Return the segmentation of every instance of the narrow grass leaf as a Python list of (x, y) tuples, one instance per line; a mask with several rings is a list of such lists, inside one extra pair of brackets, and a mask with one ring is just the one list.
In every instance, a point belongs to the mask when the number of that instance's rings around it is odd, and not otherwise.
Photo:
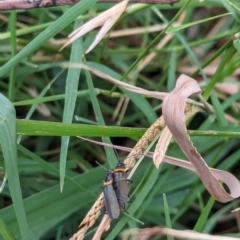
[[(14, 10), (12, 11), (11, 12), (10, 21), (11, 39), (11, 52), (12, 57), (14, 57), (16, 53), (17, 49), (16, 36), (16, 22), (17, 14), (15, 10)], [(16, 70), (14, 66), (11, 70), (10, 75), (10, 79), (8, 91), (8, 96), (10, 101), (12, 101), (14, 100), (15, 90), (16, 72)]]
[(238, 200), (239, 201), (235, 201), (230, 204), (228, 204), (222, 207), (210, 216), (206, 219), (206, 223), (204, 225), (204, 229), (203, 227), (202, 232), (210, 233), (218, 223), (219, 219), (226, 216), (234, 207), (239, 206), (240, 201)]
[[(24, 205), (27, 213), (27, 217), (29, 225), (29, 229), (31, 229), (32, 237), (28, 238), (24, 237), (21, 237), (14, 212), (14, 210), (12, 206), (2, 209), (0, 209), (0, 214), (1, 218), (5, 223), (17, 239), (30, 239), (28, 240), (37, 239), (42, 239), (45, 234), (61, 224), (65, 219), (69, 218), (69, 216), (78, 211), (85, 208), (94, 201), (95, 197), (93, 195), (85, 194), (79, 190), (79, 186), (69, 181), (66, 180), (64, 190), (61, 194), (59, 191), (59, 184), (42, 191), (24, 199)], [(85, 188), (96, 193), (103, 176), (102, 169), (96, 168), (87, 172), (76, 176), (71, 179), (81, 185)]]
[(185, 29), (186, 28), (188, 28), (192, 26), (206, 22), (211, 21), (215, 19), (223, 17), (229, 15), (231, 15), (231, 13), (226, 13), (224, 14), (223, 14), (212, 17), (205, 19), (204, 19), (197, 21), (189, 23), (183, 24), (179, 26), (175, 27), (172, 27), (168, 28), (167, 33), (170, 33)]
[[(34, 26), (26, 27), (22, 29), (16, 29), (16, 36), (21, 36), (32, 33), (35, 33), (44, 29), (51, 25), (54, 22), (49, 22), (47, 23), (39, 24)], [(0, 40), (2, 40), (6, 39), (11, 38), (11, 31), (9, 32), (0, 33)]]
[[(77, 98), (77, 92), (80, 74), (80, 69), (78, 68), (69, 68), (68, 71), (65, 89), (65, 98), (63, 116), (63, 123), (71, 123), (73, 119), (73, 116)], [(64, 182), (65, 176), (65, 172), (67, 157), (68, 147), (70, 139), (70, 136), (63, 136), (61, 140), (60, 162), (60, 189), (62, 193)], [(83, 52), (82, 45), (82, 41), (83, 40), (79, 39), (72, 45), (72, 49), (70, 58), (70, 62), (77, 63), (81, 63), (82, 61), (82, 56)], [(79, 26), (80, 22), (79, 20), (76, 20), (75, 25), (75, 29)]]
[[(65, 99), (66, 95), (67, 94), (60, 94), (56, 95), (44, 97), (41, 97), (32, 99), (26, 100), (15, 102), (12, 104), (15, 106), (22, 106), (36, 104), (48, 102), (60, 100)], [(89, 90), (82, 90), (77, 92), (77, 97), (85, 97), (89, 96)], [(100, 89), (95, 88), (95, 91), (97, 95), (100, 93)]]
[(235, 35), (237, 38), (238, 39), (234, 39), (233, 43), (235, 48), (238, 52), (239, 54), (240, 52), (240, 33), (239, 33)]
[[(41, 165), (45, 168), (52, 172), (56, 177), (59, 176), (60, 173), (59, 170), (52, 165), (45, 161), (34, 153), (30, 151), (24, 147), (20, 145), (18, 145), (18, 150), (22, 152), (25, 155), (29, 157), (40, 164)], [(80, 189), (95, 197), (96, 195), (91, 192), (85, 188), (81, 185), (79, 184), (71, 178), (66, 175), (66, 180), (67, 180), (74, 184)]]
[(6, 240), (14, 240), (14, 237), (8, 228), (2, 220), (0, 218), (0, 235), (2, 235), (3, 239)]
[(16, 216), (21, 234), (22, 238), (27, 240), (30, 239), (28, 225), (25, 212), (25, 208), (24, 208), (19, 177), (17, 163), (17, 152), (16, 129), (16, 119), (15, 110), (11, 102), (1, 94), (0, 95), (0, 139), (6, 170), (8, 178), (9, 187), (12, 200)]
[[(101, 112), (100, 106), (94, 90), (94, 87), (90, 73), (87, 71), (85, 71), (86, 75), (86, 78), (88, 86), (90, 93), (91, 100), (95, 115), (98, 125), (105, 126), (105, 122)], [(117, 162), (116, 156), (115, 155), (113, 149), (105, 147), (105, 150), (110, 167), (113, 168), (116, 166)], [(111, 144), (111, 141), (109, 137), (102, 137), (103, 142), (106, 143)]]
[(215, 200), (213, 197), (211, 197), (204, 208), (201, 212), (201, 214), (197, 221), (197, 222), (194, 227), (193, 230), (199, 232), (201, 232), (206, 222), (214, 204)]
[[(170, 215), (168, 204), (167, 199), (165, 194), (163, 194), (164, 210), (166, 222), (166, 226), (169, 228), (172, 228), (172, 225)], [(167, 236), (167, 240), (174, 240), (174, 238), (170, 236)]]
[(187, 6), (191, 1), (192, 0), (187, 0), (182, 6), (180, 10), (177, 13), (163, 30), (144, 50), (138, 57), (125, 73), (123, 75), (121, 78), (121, 79), (125, 79), (126, 77), (137, 65), (148, 53), (160, 40), (164, 37), (167, 30), (176, 20), (180, 16)]

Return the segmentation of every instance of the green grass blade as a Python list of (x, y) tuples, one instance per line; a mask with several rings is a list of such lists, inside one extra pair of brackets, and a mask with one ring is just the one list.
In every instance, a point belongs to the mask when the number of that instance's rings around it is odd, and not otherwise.
[(35, 136), (83, 136), (87, 137), (116, 136), (140, 137), (146, 130), (146, 128), (137, 128), (139, 129), (129, 127), (101, 126), (85, 124), (74, 124), (54, 122), (41, 121), (25, 120), (17, 120), (17, 133), (22, 135)]
[[(166, 225), (168, 228), (172, 228), (172, 225), (170, 215), (168, 204), (167, 199), (165, 194), (163, 194), (164, 210), (166, 222)], [(171, 236), (167, 236), (167, 240), (174, 240), (174, 237)]]
[[(26, 100), (15, 102), (12, 104), (15, 106), (20, 106), (36, 104), (48, 102), (60, 100), (65, 99), (66, 95), (67, 94), (60, 94), (56, 95), (44, 97), (41, 97), (33, 99)], [(85, 97), (89, 96), (89, 90), (82, 90), (77, 92), (77, 97)], [(96, 94), (99, 94), (100, 92), (100, 90), (96, 88), (95, 89)]]
[(238, 34), (235, 34), (235, 38), (237, 39), (234, 39), (233, 43), (235, 48), (238, 52), (239, 54), (240, 52), (240, 33), (236, 33)]
[[(66, 181), (63, 193), (59, 193), (59, 184), (56, 185), (45, 190), (35, 194), (23, 200), (26, 211), (30, 230), (34, 237), (30, 238), (21, 237), (20, 235), (18, 225), (17, 227), (14, 211), (12, 206), (5, 208), (0, 210), (0, 214), (1, 218), (5, 223), (17, 239), (42, 239), (43, 236), (55, 226), (59, 225), (63, 220), (67, 218), (74, 213), (76, 213), (81, 209), (86, 209), (86, 206), (89, 206), (96, 198), (88, 194), (84, 194), (80, 191), (78, 186), (69, 181)], [(103, 178), (102, 169), (96, 168), (89, 171), (87, 173), (79, 174), (72, 179), (85, 188), (96, 193), (98, 193), (99, 184)]]
[(221, 75), (224, 68), (231, 57), (235, 50), (231, 44), (225, 51), (225, 53), (223, 55), (222, 60), (218, 66), (218, 67), (212, 79), (207, 86), (205, 91), (204, 91), (203, 95), (206, 100), (208, 99), (213, 89), (217, 82), (221, 80), (222, 79)]
[(191, 1), (192, 0), (187, 0), (189, 1), (186, 1), (178, 12), (171, 20), (167, 26), (161, 32), (146, 48), (138, 57), (135, 61), (124, 74), (121, 79), (127, 78), (126, 77), (137, 65), (148, 53), (160, 40), (164, 37), (167, 30), (172, 24), (181, 14), (185, 9), (187, 6)]
[[(98, 124), (102, 126), (105, 126), (105, 122), (103, 117), (102, 114), (99, 103), (94, 90), (94, 87), (91, 76), (89, 72), (85, 71), (86, 75), (87, 84), (90, 92), (90, 95), (96, 119)], [(116, 166), (117, 162), (117, 160), (113, 149), (108, 147), (105, 147), (105, 151), (109, 162), (110, 168), (114, 168)], [(109, 137), (102, 137), (102, 141), (106, 143), (111, 144), (111, 141)]]
[(225, 214), (227, 214), (233, 209), (237, 206), (239, 206), (239, 200), (226, 205), (221, 208), (215, 213), (207, 219), (206, 223), (202, 231), (207, 233), (211, 233), (213, 229), (216, 225), (218, 221), (220, 218), (225, 216)]
[(230, 13), (224, 13), (226, 14), (221, 14), (216, 16), (205, 19), (204, 19), (197, 21), (185, 24), (179, 25), (181, 26), (173, 27), (168, 28), (167, 33), (170, 33), (182, 30), (186, 28), (188, 28), (195, 25), (203, 23), (214, 20), (215, 19), (223, 17), (232, 14)]
[[(41, 24), (34, 26), (16, 30), (16, 36), (22, 36), (26, 34), (35, 33), (46, 28), (52, 24), (54, 22), (49, 22), (47, 23)], [(2, 40), (7, 39), (12, 37), (11, 32), (12, 31), (8, 32), (0, 33), (0, 40)]]
[[(148, 120), (150, 124), (154, 123), (156, 121), (157, 117), (156, 113), (155, 112), (152, 107), (146, 99), (142, 96), (133, 92), (127, 90), (123, 88), (120, 88), (123, 93), (130, 98), (139, 109), (143, 112), (145, 116)], [(109, 75), (117, 79), (120, 79), (121, 77), (119, 74), (105, 66), (94, 62), (87, 62), (88, 65), (94, 68), (104, 72), (104, 73)]]
[(27, 223), (25, 211), (23, 203), (20, 183), (19, 178), (17, 163), (17, 153), (16, 130), (16, 121), (15, 110), (13, 106), (9, 100), (5, 98), (1, 93), (0, 95), (0, 139), (6, 170), (7, 173), (10, 192), (12, 199), (15, 212), (22, 238), (23, 239), (30, 240), (29, 233), (28, 225)]
[[(65, 93), (66, 94), (65, 98), (63, 116), (63, 123), (71, 123), (72, 121), (77, 98), (77, 92), (80, 74), (80, 72), (81, 72), (79, 68), (69, 68), (66, 82)], [(68, 147), (70, 139), (70, 136), (63, 136), (61, 140), (60, 162), (60, 189), (62, 193), (64, 183), (65, 175), (66, 161), (67, 159)], [(83, 52), (82, 41), (81, 39), (77, 39), (72, 45), (72, 49), (70, 59), (70, 63), (82, 63), (82, 56)], [(77, 29), (80, 25), (80, 21), (76, 20), (74, 29)]]
[[(56, 75), (49, 83), (50, 84), (47, 84), (41, 92), (34, 100), (36, 100), (37, 101), (42, 99), (46, 94), (51, 87), (52, 85), (65, 70), (64, 69), (62, 70), (57, 74)], [(34, 105), (33, 103), (26, 117), (26, 119), (30, 119), (32, 115), (36, 109), (38, 105), (36, 102)]]
[[(144, 134), (147, 129), (145, 128), (120, 127), (112, 126), (101, 126), (85, 124), (74, 124), (54, 122), (39, 121), (29, 120), (17, 120), (17, 134), (31, 136), (71, 136), (94, 137), (108, 136), (111, 137), (140, 137)], [(240, 138), (240, 133), (239, 126), (231, 126), (227, 127), (221, 127), (214, 130), (198, 131), (188, 130), (188, 134), (192, 136), (214, 137), (231, 138)]]
[(215, 201), (216, 200), (212, 197), (211, 197), (208, 202), (204, 209), (203, 210), (199, 218), (198, 219), (198, 220), (193, 229), (194, 231), (201, 232), (206, 222)]
[[(16, 53), (16, 22), (17, 14), (15, 10), (14, 10), (12, 11), (11, 12), (10, 23), (11, 41), (11, 49), (12, 57), (14, 57)], [(10, 75), (10, 79), (8, 91), (8, 96), (11, 102), (12, 101), (14, 100), (15, 91), (15, 87), (16, 73), (15, 68), (14, 66), (11, 70)]]
[[(37, 162), (45, 168), (52, 172), (55, 176), (59, 176), (60, 174), (59, 170), (52, 165), (48, 163), (38, 156), (24, 147), (20, 145), (18, 145), (18, 150), (19, 150), (25, 155), (29, 157)], [(71, 178), (66, 175), (66, 179), (77, 186), (80, 189), (95, 197), (97, 196), (85, 188), (81, 185), (76, 182)]]
[(14, 238), (10, 231), (3, 221), (0, 219), (0, 235), (2, 235), (3, 239), (6, 240), (14, 240)]

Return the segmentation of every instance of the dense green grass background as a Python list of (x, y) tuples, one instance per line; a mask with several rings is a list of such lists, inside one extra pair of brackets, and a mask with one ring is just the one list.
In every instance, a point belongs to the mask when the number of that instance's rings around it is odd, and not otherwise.
[[(61, 46), (58, 42), (97, 13), (108, 9), (114, 4), (96, 4), (97, 0), (82, 0), (78, 5), (23, 11), (0, 12), (0, 79), (0, 139), (2, 151), (0, 162), (0, 186), (4, 186), (0, 195), (0, 239), (69, 239), (78, 229), (78, 225), (98, 196), (99, 190), (106, 173), (96, 165), (95, 161), (105, 164), (106, 168), (114, 167), (118, 159), (123, 160), (126, 153), (118, 151), (118, 157), (111, 148), (105, 148), (83, 141), (75, 136), (90, 137), (108, 143), (129, 147), (133, 147), (144, 132), (161, 114), (161, 101), (152, 99), (118, 88), (111, 92), (113, 85), (85, 71), (73, 68), (68, 70), (61, 67), (61, 62), (85, 63), (109, 75), (148, 90), (168, 92), (174, 88), (176, 80), (184, 67), (188, 69), (190, 75), (200, 82), (204, 98), (212, 104), (216, 115), (199, 114), (194, 117), (189, 126), (192, 141), (210, 166), (229, 171), (239, 178), (239, 141), (240, 93), (229, 94), (216, 88), (218, 83), (228, 82), (239, 88), (239, 71), (239, 58), (238, 40), (233, 41), (233, 34), (239, 34), (240, 15), (237, 1), (221, 1), (207, 0), (202, 2), (185, 0), (173, 6), (167, 5), (150, 5), (128, 4), (133, 7), (119, 19), (114, 29), (121, 30), (163, 24), (167, 26), (163, 32), (148, 32), (116, 38), (106, 37), (94, 50), (83, 58), (82, 54), (92, 41), (97, 31), (91, 32), (62, 51), (60, 55), (58, 51)], [(238, 207), (239, 200), (223, 204), (214, 201), (205, 190), (197, 175), (189, 171), (164, 164), (158, 170), (154, 168), (150, 159), (146, 158), (135, 173), (131, 187), (133, 202), (127, 205), (127, 210), (132, 217), (125, 214), (118, 220), (113, 221), (110, 231), (105, 235), (107, 239), (113, 239), (129, 229), (136, 227), (142, 228), (163, 225), (179, 229), (193, 229), (200, 232), (240, 237), (236, 214), (230, 214), (231, 210)], [(130, 98), (121, 122), (112, 117), (119, 100), (122, 96)], [(141, 71), (137, 70), (138, 63), (149, 52), (157, 53), (156, 57)], [(179, 158), (186, 159), (175, 142), (172, 142), (166, 154)], [(172, 33), (173, 37), (163, 48), (156, 49), (156, 45), (164, 36), (166, 32)], [(171, 22), (181, 21), (179, 28), (173, 28)], [(90, 232), (85, 238), (90, 240), (94, 232)], [(213, 17), (226, 13), (232, 13), (225, 16)], [(30, 94), (33, 90), (37, 93), (37, 97)], [(203, 68), (210, 67), (212, 74)], [(125, 76), (131, 71), (131, 78)], [(145, 223), (144, 227), (137, 220)]]

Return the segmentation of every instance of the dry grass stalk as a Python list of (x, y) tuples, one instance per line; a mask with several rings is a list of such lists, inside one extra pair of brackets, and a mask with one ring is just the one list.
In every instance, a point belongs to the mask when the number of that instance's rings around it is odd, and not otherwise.
[(161, 227), (155, 227), (151, 228), (148, 228), (140, 230), (141, 229), (133, 229), (128, 233), (132, 235), (128, 237), (130, 238), (125, 238), (123, 239), (140, 240), (145, 240), (149, 239), (154, 236), (163, 236), (163, 235), (167, 236), (171, 236), (182, 239), (189, 239), (208, 240), (236, 240), (236, 238), (226, 236), (220, 236), (201, 233), (196, 232), (188, 230), (178, 230)]
[(79, 227), (81, 227), (81, 228), (78, 232), (74, 234), (70, 240), (79, 240), (83, 239), (85, 234), (90, 227), (94, 224), (96, 220), (99, 216), (101, 214), (101, 210), (104, 204), (104, 197), (102, 192), (92, 207), (87, 214), (83, 220), (80, 224)]
[(107, 214), (105, 214), (96, 232), (95, 233), (94, 238), (93, 236), (92, 240), (100, 240), (103, 233), (103, 232), (108, 231), (108, 230), (110, 227), (110, 223), (111, 221)]

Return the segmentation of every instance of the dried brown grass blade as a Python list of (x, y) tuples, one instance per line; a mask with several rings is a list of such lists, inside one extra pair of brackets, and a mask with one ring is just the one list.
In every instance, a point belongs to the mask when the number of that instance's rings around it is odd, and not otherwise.
[(81, 240), (83, 239), (85, 234), (90, 227), (94, 224), (96, 220), (99, 216), (101, 213), (101, 209), (104, 204), (104, 197), (102, 192), (96, 201), (85, 217), (79, 226), (81, 229), (76, 233), (72, 236), (70, 240)]
[(133, 237), (133, 239), (144, 240), (150, 239), (151, 237), (156, 236), (163, 236), (161, 235), (171, 236), (182, 239), (188, 239), (207, 240), (236, 240), (237, 238), (230, 237), (226, 236), (210, 235), (211, 234), (200, 233), (188, 230), (179, 230), (171, 229), (163, 227), (152, 227), (154, 228), (138, 229), (132, 229), (129, 234), (131, 234), (131, 237)]
[(111, 221), (107, 214), (105, 214), (99, 226), (92, 239), (93, 240), (100, 240), (103, 233), (103, 232), (107, 231), (110, 227), (110, 221)]
[(106, 34), (115, 23), (124, 11), (126, 8), (128, 1), (129, 0), (123, 0), (123, 1), (115, 5), (111, 8), (104, 12), (100, 14), (96, 17), (89, 21), (79, 28), (74, 31), (68, 36), (69, 40), (63, 45), (59, 51), (60, 51), (67, 46), (73, 42), (77, 39), (94, 29), (100, 26), (102, 26), (102, 27), (95, 38), (93, 42), (86, 51), (85, 53), (89, 52), (104, 38)]
[[(88, 71), (101, 78), (119, 86), (120, 87), (122, 87), (127, 90), (144, 95), (148, 97), (154, 98), (158, 99), (163, 100), (165, 96), (169, 93), (163, 92), (151, 91), (144, 89), (140, 87), (134, 86), (125, 82), (121, 81), (110, 76), (102, 72), (97, 69), (93, 68), (83, 64), (77, 63), (72, 63), (64, 62), (66, 63), (62, 63), (61, 66), (67, 68), (71, 67), (72, 68), (80, 68)], [(193, 104), (200, 107), (204, 107), (204, 105), (203, 104), (190, 99), (186, 99), (188, 103)]]
[(207, 165), (191, 142), (186, 130), (185, 121), (185, 107), (186, 101), (188, 97), (195, 94), (199, 94), (201, 90), (197, 82), (193, 79), (185, 75), (181, 75), (177, 81), (175, 89), (164, 98), (162, 112), (167, 126), (171, 132), (184, 153), (192, 164), (202, 181), (205, 186), (211, 195), (217, 200), (221, 202), (227, 202), (232, 200), (240, 196), (240, 187), (236, 188), (234, 184), (228, 181), (228, 185), (230, 192), (230, 194), (227, 193), (223, 187), (219, 182), (219, 180), (223, 181), (227, 181), (226, 176), (221, 174), (214, 175), (211, 170)]

